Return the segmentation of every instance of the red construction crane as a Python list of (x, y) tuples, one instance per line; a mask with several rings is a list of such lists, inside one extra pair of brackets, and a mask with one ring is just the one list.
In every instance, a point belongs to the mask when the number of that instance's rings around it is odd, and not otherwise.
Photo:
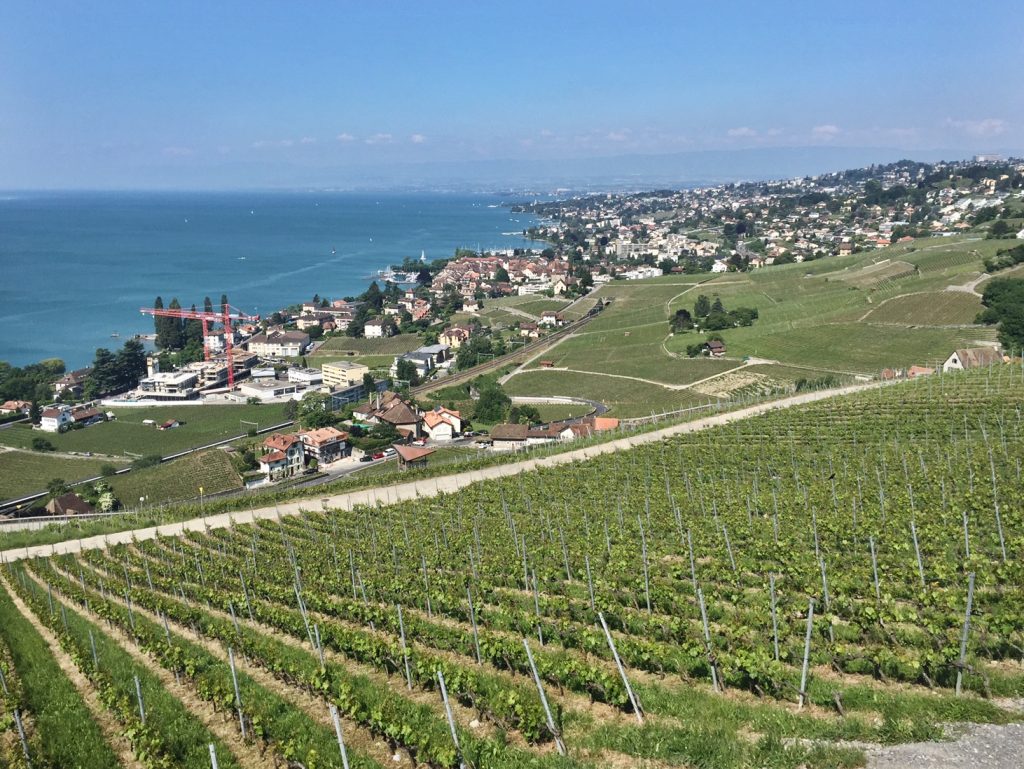
[(233, 388), (234, 383), (232, 329), (233, 321), (260, 321), (259, 316), (250, 316), (229, 305), (224, 305), (221, 312), (210, 312), (191, 310), (144, 307), (139, 309), (141, 313), (155, 316), (196, 320), (200, 320), (202, 324), (204, 359), (209, 360), (211, 356), (206, 340), (210, 323), (218, 323), (223, 324), (228, 373), (228, 380), (229, 388)]

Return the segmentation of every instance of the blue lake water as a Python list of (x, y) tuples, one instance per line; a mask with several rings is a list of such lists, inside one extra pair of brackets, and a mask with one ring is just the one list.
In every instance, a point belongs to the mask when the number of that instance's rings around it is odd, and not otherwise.
[(97, 347), (117, 348), (133, 333), (153, 333), (153, 320), (138, 311), (161, 295), (166, 306), (174, 296), (186, 307), (227, 294), (231, 304), (248, 313), (264, 315), (317, 294), (331, 299), (363, 292), (373, 272), (425, 252), (429, 260), (451, 255), (457, 247), (508, 248), (530, 245), (518, 234), (536, 220), (498, 205), (509, 201), (483, 195), (326, 193), (0, 193), (0, 359), (19, 365), (53, 357), (64, 359), (69, 368), (89, 364)]

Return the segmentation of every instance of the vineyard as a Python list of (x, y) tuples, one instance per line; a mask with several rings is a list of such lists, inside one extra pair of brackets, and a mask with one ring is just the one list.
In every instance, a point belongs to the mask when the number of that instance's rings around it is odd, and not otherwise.
[(260, 767), (860, 767), (873, 746), (940, 738), (948, 722), (1007, 723), (1024, 719), (1011, 705), (1024, 696), (1024, 486), (1022, 482), (1024, 369), (1006, 366), (907, 382), (762, 416), (553, 469), (477, 484), (455, 494), (371, 509), (321, 512), (42, 559), (6, 563), (0, 595), (0, 764), (17, 766)]

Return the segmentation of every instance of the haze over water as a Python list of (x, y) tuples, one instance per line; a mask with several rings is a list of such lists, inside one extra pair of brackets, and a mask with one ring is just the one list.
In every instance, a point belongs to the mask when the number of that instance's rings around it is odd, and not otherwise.
[(245, 312), (266, 315), (286, 305), (309, 299), (315, 293), (332, 298), (358, 294), (369, 284), (369, 274), (425, 251), (428, 260), (451, 255), (456, 247), (510, 248), (530, 245), (519, 233), (536, 220), (495, 206), (503, 200), (482, 195), (374, 193), (17, 193), (0, 196), (0, 266), (6, 278), (0, 282), (0, 359), (19, 365), (53, 357), (62, 358), (70, 368), (89, 364), (97, 347), (117, 348), (133, 333), (153, 333), (153, 319), (138, 312), (160, 295), (166, 305), (176, 296), (185, 308), (209, 296), (216, 305), (225, 292), (232, 304)]

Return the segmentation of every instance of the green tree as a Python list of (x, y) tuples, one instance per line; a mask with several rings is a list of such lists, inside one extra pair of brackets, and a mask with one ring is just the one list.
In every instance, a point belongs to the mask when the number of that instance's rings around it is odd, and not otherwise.
[(998, 340), (1006, 350), (1020, 354), (1024, 349), (1024, 279), (1001, 278), (992, 280), (986, 284), (982, 298), (982, 303), (986, 308), (978, 317), (978, 322), (990, 324), (999, 323)]
[(409, 387), (413, 387), (419, 384), (419, 376), (415, 364), (411, 361), (403, 358), (398, 361), (396, 367), (396, 373), (395, 378), (398, 380), (403, 380), (407, 382)]
[(495, 423), (502, 421), (511, 405), (511, 400), (498, 384), (490, 383), (482, 388), (474, 408), (473, 419), (483, 422)]
[(376, 381), (371, 373), (367, 373), (363, 375), (363, 387), (368, 397), (376, 391)]
[(71, 489), (67, 482), (61, 478), (52, 478), (47, 484), (47, 491), (51, 498), (56, 498), (68, 493)]
[(117, 390), (126, 390), (136, 386), (138, 380), (145, 376), (147, 371), (146, 354), (143, 344), (138, 340), (130, 339), (125, 342), (122, 348), (117, 354), (115, 362), (117, 379)]
[(676, 333), (681, 333), (692, 329), (694, 325), (693, 319), (689, 311), (684, 308), (676, 311), (670, 323), (671, 330)]
[(695, 303), (693, 316), (698, 319), (703, 319), (711, 312), (711, 304), (709, 299), (706, 295), (700, 294)]
[(499, 282), (510, 283), (511, 281), (510, 277), (507, 271), (503, 266), (499, 266), (495, 272), (494, 281)]
[(33, 400), (30, 407), (29, 414), (29, 419), (32, 424), (37, 425), (41, 422), (42, 409), (38, 401)]
[(211, 298), (207, 295), (204, 299), (204, 312), (212, 314), (213, 312), (213, 306)]
[(331, 399), (328, 394), (317, 392), (307, 392), (299, 402), (297, 410), (297, 417), (300, 427), (304, 429), (315, 429), (335, 425), (338, 416), (331, 410)]

